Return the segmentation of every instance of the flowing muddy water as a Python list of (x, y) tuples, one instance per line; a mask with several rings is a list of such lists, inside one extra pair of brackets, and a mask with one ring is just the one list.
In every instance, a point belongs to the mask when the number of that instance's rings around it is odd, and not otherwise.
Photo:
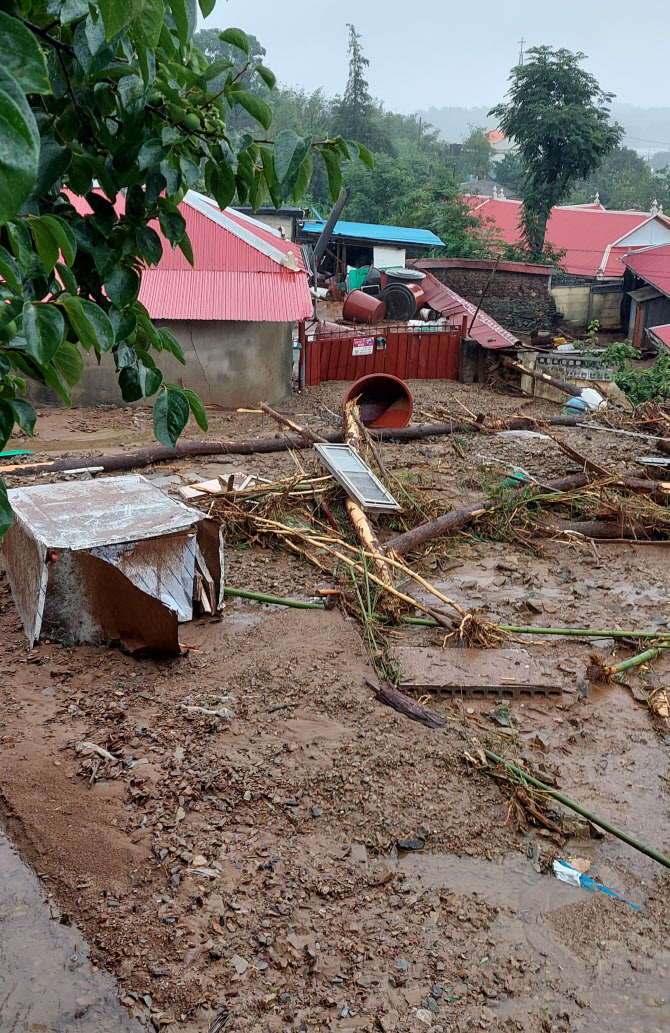
[[(476, 897), (501, 909), (489, 932), (492, 944), (513, 956), (517, 950), (530, 950), (545, 971), (543, 1005), (553, 1013), (577, 1000), (583, 1002), (583, 1009), (569, 1028), (590, 1033), (597, 1029), (611, 1033), (666, 1033), (670, 1028), (670, 951), (664, 943), (655, 944), (653, 950), (628, 951), (613, 938), (606, 941), (596, 937), (594, 927), (582, 919), (580, 906), (590, 899), (594, 906), (628, 908), (624, 902), (614, 904), (598, 894), (562, 883), (551, 875), (537, 872), (529, 859), (519, 854), (507, 856), (503, 864), (449, 854), (423, 852), (404, 856), (398, 862), (398, 870), (403, 873), (413, 890), (450, 892), (463, 897), (464, 920), (467, 916), (467, 900)], [(597, 866), (601, 882), (623, 895), (625, 890), (616, 871), (604, 865)], [(499, 1018), (518, 1016), (519, 999), (499, 1003), (494, 1007)], [(625, 897), (638, 906), (644, 908), (644, 890), (640, 884)], [(630, 910), (631, 919), (643, 932), (644, 914)]]
[(119, 1002), (115, 983), (109, 975), (93, 969), (80, 933), (76, 927), (61, 924), (44, 901), (44, 893), (35, 875), (21, 860), (0, 831), (0, 1011), (0, 1032), (5, 1033), (139, 1033), (145, 1028), (130, 1018)]

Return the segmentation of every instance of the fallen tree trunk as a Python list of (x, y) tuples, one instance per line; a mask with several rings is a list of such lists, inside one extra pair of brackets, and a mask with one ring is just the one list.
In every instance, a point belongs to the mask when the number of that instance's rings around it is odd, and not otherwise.
[[(386, 546), (400, 556), (427, 541), (466, 525), (489, 511), (497, 504), (497, 500), (489, 499), (461, 509), (454, 510), (422, 524), (386, 542)], [(624, 474), (607, 481), (607, 487), (620, 488), (637, 493), (646, 494), (655, 501), (663, 503), (670, 501), (670, 483), (659, 482)], [(549, 482), (545, 485), (533, 485), (515, 490), (509, 498), (513, 499), (518, 497), (530, 488), (536, 494), (565, 492), (583, 487), (598, 479), (594, 474), (584, 473), (569, 476)]]
[[(436, 537), (466, 525), (495, 507), (497, 500), (490, 499), (465, 507), (459, 508), (420, 525), (389, 540), (386, 545), (396, 553), (401, 555)], [(585, 486), (589, 481), (587, 474), (577, 474), (550, 482), (538, 490), (542, 491), (559, 492), (566, 491)], [(512, 498), (518, 497), (528, 488), (521, 488), (512, 493)]]
[(569, 384), (542, 372), (525, 367), (523, 364), (503, 355), (502, 360), (505, 366), (530, 377), (535, 380), (546, 383), (552, 386), (571, 397), (573, 397), (580, 392), (575, 384)]
[[(0, 473), (12, 476), (31, 476), (94, 468), (102, 472), (117, 472), (141, 468), (157, 463), (198, 456), (241, 455), (262, 454), (310, 448), (314, 442), (299, 438), (274, 436), (276, 437), (242, 440), (183, 442), (172, 448), (156, 444), (136, 451), (111, 455), (82, 455), (72, 458), (18, 465), (0, 466)], [(403, 442), (467, 432), (474, 426), (459, 422), (421, 424), (399, 429), (367, 430), (377, 440)], [(522, 429), (536, 426), (539, 422), (530, 418), (513, 418), (505, 422), (505, 428), (499, 425), (494, 429)], [(586, 422), (581, 418), (561, 417), (546, 421), (565, 426), (577, 426)], [(319, 440), (330, 443), (342, 442), (342, 433), (337, 431), (325, 433)]]
[(580, 534), (588, 538), (612, 540), (649, 540), (641, 531), (640, 527), (636, 528), (629, 523), (620, 524), (620, 522), (594, 519), (582, 521), (555, 521), (538, 523), (539, 530), (548, 535), (557, 532), (567, 532)]

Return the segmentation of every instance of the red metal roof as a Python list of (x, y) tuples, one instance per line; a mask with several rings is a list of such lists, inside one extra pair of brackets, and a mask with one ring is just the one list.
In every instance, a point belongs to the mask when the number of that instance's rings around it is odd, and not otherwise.
[[(189, 191), (179, 207), (184, 218), (194, 257), (194, 267), (190, 265), (180, 250), (173, 250), (163, 238), (163, 255), (158, 266), (143, 270), (139, 299), (146, 307), (152, 318), (182, 320), (230, 320), (276, 322), (292, 322), (311, 316), (313, 309), (307, 278), (300, 248), (257, 221), (228, 210), (224, 212), (202, 195)], [(88, 214), (90, 209), (84, 198), (68, 195), (79, 212)], [(115, 207), (120, 214), (125, 210), (125, 199), (119, 194)], [(160, 233), (159, 223), (151, 224)]]
[(665, 344), (670, 350), (670, 324), (666, 324), (648, 328), (648, 332), (653, 334)]
[[(436, 279), (431, 273), (427, 272), (421, 283), (428, 305), (455, 323), (460, 323), (464, 315), (468, 316), (468, 326), (477, 310), (475, 306)], [(507, 348), (516, 346), (521, 342), (480, 308), (469, 335), (487, 349)]]
[[(553, 246), (567, 252), (561, 264), (569, 275), (595, 276), (599, 273), (607, 277), (622, 276), (622, 268), (613, 245), (623, 243), (622, 239), (651, 218), (646, 212), (620, 212), (591, 207), (566, 206), (553, 208), (547, 227), (547, 239)], [(479, 203), (470, 205), (478, 217), (491, 221), (500, 229), (503, 239), (508, 243), (516, 243), (522, 238), (518, 225), (522, 201), (506, 199), (473, 199)], [(668, 222), (660, 216), (656, 216), (660, 221)]]
[(643, 249), (627, 255), (622, 259), (624, 263), (634, 274), (655, 287), (670, 298), (670, 243), (660, 246)]

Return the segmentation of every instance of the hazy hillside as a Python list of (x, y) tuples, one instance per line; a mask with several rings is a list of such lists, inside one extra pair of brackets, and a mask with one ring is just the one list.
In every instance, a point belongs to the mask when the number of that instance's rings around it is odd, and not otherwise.
[[(670, 150), (670, 108), (645, 108), (614, 101), (612, 108), (612, 115), (626, 130), (624, 144), (637, 150), (645, 156), (662, 150), (666, 151)], [(427, 110), (418, 111), (417, 114), (438, 128), (443, 138), (450, 142), (458, 142), (467, 136), (471, 125), (482, 125), (492, 129), (496, 121), (487, 116), (488, 107), (449, 107), (437, 108), (433, 107)]]

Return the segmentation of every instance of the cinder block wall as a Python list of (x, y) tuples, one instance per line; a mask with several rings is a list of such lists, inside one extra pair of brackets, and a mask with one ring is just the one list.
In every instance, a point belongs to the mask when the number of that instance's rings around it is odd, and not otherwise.
[[(206, 404), (217, 404), (225, 407), (254, 406), (261, 400), (276, 404), (290, 398), (292, 387), (292, 359), (291, 324), (230, 321), (159, 321), (158, 325), (169, 328), (181, 344), (186, 361), (185, 367), (168, 353), (153, 353), (157, 366), (163, 370), (166, 381), (190, 388), (198, 393)], [(80, 381), (73, 391), (73, 404), (78, 407), (111, 404), (126, 405), (121, 396), (112, 355), (103, 355), (99, 367), (94, 355), (85, 356), (85, 369)], [(48, 388), (32, 384), (28, 398), (39, 406), (63, 406), (63, 402)]]

